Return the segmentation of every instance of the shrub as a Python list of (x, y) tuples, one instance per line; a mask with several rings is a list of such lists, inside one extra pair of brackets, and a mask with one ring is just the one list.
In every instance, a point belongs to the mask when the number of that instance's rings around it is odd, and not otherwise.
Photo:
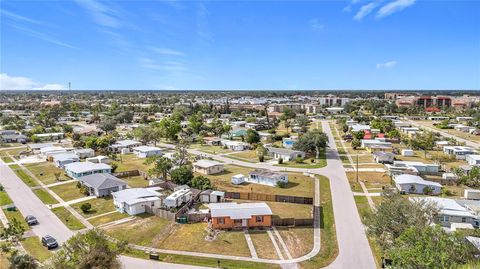
[(115, 170), (118, 168), (118, 164), (116, 163), (112, 163), (111, 165), (111, 169), (112, 173), (116, 171)]
[(303, 158), (301, 157), (297, 157), (295, 160), (295, 162), (299, 164), (303, 163)]
[(278, 160), (278, 164), (283, 164), (283, 158), (279, 158)]
[(261, 155), (257, 158), (259, 158), (259, 162), (264, 162), (264, 157), (265, 156)]
[(285, 188), (287, 185), (287, 183), (282, 181), (278, 181), (277, 184), (278, 187), (281, 188)]
[(92, 207), (90, 203), (85, 203), (81, 205), (80, 209), (81, 209), (83, 213), (86, 213), (90, 211)]
[(77, 181), (76, 186), (79, 190), (82, 186), (81, 182), (79, 181)]

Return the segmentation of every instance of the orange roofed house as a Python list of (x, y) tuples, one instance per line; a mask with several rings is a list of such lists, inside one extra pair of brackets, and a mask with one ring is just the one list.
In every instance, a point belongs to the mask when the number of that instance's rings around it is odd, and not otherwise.
[(266, 203), (262, 202), (258, 203), (244, 203), (240, 204), (236, 203), (221, 203), (209, 204), (211, 215), (212, 228), (217, 229), (251, 228), (254, 227), (271, 227), (272, 211)]

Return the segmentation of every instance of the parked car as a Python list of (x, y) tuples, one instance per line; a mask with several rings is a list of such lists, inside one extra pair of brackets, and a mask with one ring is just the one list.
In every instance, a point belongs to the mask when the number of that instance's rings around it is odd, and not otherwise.
[(26, 223), (30, 226), (33, 225), (35, 225), (39, 223), (37, 219), (35, 219), (37, 218), (31, 215), (27, 215), (25, 218)]
[(45, 235), (47, 236), (43, 236), (41, 240), (43, 246), (47, 247), (47, 249), (51, 249), (59, 247), (58, 246), (58, 241), (57, 243), (56, 239), (49, 235)]

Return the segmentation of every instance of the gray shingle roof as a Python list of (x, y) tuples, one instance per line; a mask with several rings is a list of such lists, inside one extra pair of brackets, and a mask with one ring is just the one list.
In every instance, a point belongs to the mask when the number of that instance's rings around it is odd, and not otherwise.
[(127, 185), (128, 184), (124, 181), (110, 174), (104, 173), (97, 173), (99, 174), (94, 174), (82, 177), (81, 181), (93, 188), (101, 190), (102, 189), (107, 189), (119, 186)]

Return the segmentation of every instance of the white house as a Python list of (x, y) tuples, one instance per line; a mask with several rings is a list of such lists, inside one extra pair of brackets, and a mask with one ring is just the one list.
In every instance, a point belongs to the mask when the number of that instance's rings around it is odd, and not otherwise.
[(119, 212), (126, 213), (130, 215), (137, 215), (142, 213), (151, 212), (155, 209), (161, 208), (162, 204), (161, 198), (163, 195), (158, 191), (163, 190), (159, 187), (152, 187), (150, 188), (136, 188), (126, 189), (112, 193), (114, 205)]
[(140, 158), (146, 158), (152, 156), (158, 155), (162, 155), (162, 149), (158, 148), (159, 147), (145, 146), (139, 146), (137, 147), (133, 147), (132, 150), (135, 155)]
[(82, 158), (87, 158), (94, 157), (95, 155), (95, 151), (93, 149), (87, 148), (83, 149), (83, 148), (81, 149), (74, 149), (73, 151), (79, 158), (84, 159)]
[(100, 163), (109, 164), (110, 162), (110, 161), (109, 157), (100, 155), (99, 156), (88, 158), (86, 158), (86, 162), (96, 163)]
[(164, 199), (163, 204), (168, 208), (174, 208), (178, 207), (192, 199), (192, 193), (189, 187), (187, 186), (180, 186), (176, 188), (174, 192)]
[(465, 189), (464, 192), (464, 198), (472, 200), (480, 200), (480, 190), (470, 189)]
[(246, 182), (259, 184), (266, 185), (274, 187), (280, 182), (285, 184), (288, 183), (288, 174), (280, 172), (273, 171), (260, 169), (258, 169), (249, 173), (248, 177), (244, 179)]
[(241, 151), (249, 149), (249, 145), (247, 143), (239, 141), (223, 140), (221, 142), (222, 146), (226, 146), (229, 149), (233, 151)]
[(440, 194), (442, 185), (436, 182), (430, 181), (425, 180), (419, 176), (407, 174), (398, 175), (393, 177), (393, 180), (397, 189), (402, 192), (416, 194), (424, 194), (425, 189), (430, 188), (432, 195), (436, 195)]
[(268, 155), (277, 160), (281, 158), (284, 161), (290, 161), (294, 160), (299, 157), (301, 158), (305, 158), (305, 152), (294, 150), (282, 148), (268, 147), (266, 147), (267, 153)]
[(455, 155), (457, 159), (466, 159), (466, 155), (473, 155), (476, 153), (474, 149), (470, 147), (464, 146), (445, 146), (443, 149), (444, 153), (451, 155)]
[(394, 161), (392, 165), (388, 164), (386, 166), (388, 171), (391, 175), (404, 174), (402, 173), (415, 174), (431, 174), (436, 175), (440, 170), (440, 165), (436, 164), (427, 164), (422, 162), (408, 161)]
[(57, 154), (53, 156), (53, 161), (56, 167), (62, 168), (67, 164), (68, 164), (80, 161), (79, 160), (79, 158), (76, 154), (72, 153), (60, 153), (62, 154)]
[(194, 163), (193, 164), (193, 171), (207, 175), (220, 173), (224, 171), (224, 164), (216, 161), (210, 160), (200, 160)]
[(361, 146), (362, 148), (369, 147), (374, 147), (378, 146), (385, 147), (391, 147), (392, 145), (392, 143), (391, 142), (387, 142), (376, 139), (371, 140), (369, 139), (361, 139)]
[(68, 176), (73, 177), (71, 178), (77, 179), (83, 176), (99, 173), (111, 173), (111, 166), (103, 163), (80, 162), (73, 162), (75, 163), (65, 164), (64, 168)]
[(480, 155), (470, 154), (472, 155), (466, 155), (466, 159), (465, 159), (469, 165), (476, 166), (480, 166)]
[(60, 146), (46, 146), (48, 147), (43, 147), (39, 149), (39, 154), (44, 157), (48, 157), (47, 158), (52, 155), (60, 153), (67, 153), (67, 150), (64, 148)]
[(109, 146), (109, 150), (114, 153), (126, 153), (130, 152), (133, 147), (141, 146), (143, 144), (142, 143), (137, 141), (131, 140), (121, 140)]

